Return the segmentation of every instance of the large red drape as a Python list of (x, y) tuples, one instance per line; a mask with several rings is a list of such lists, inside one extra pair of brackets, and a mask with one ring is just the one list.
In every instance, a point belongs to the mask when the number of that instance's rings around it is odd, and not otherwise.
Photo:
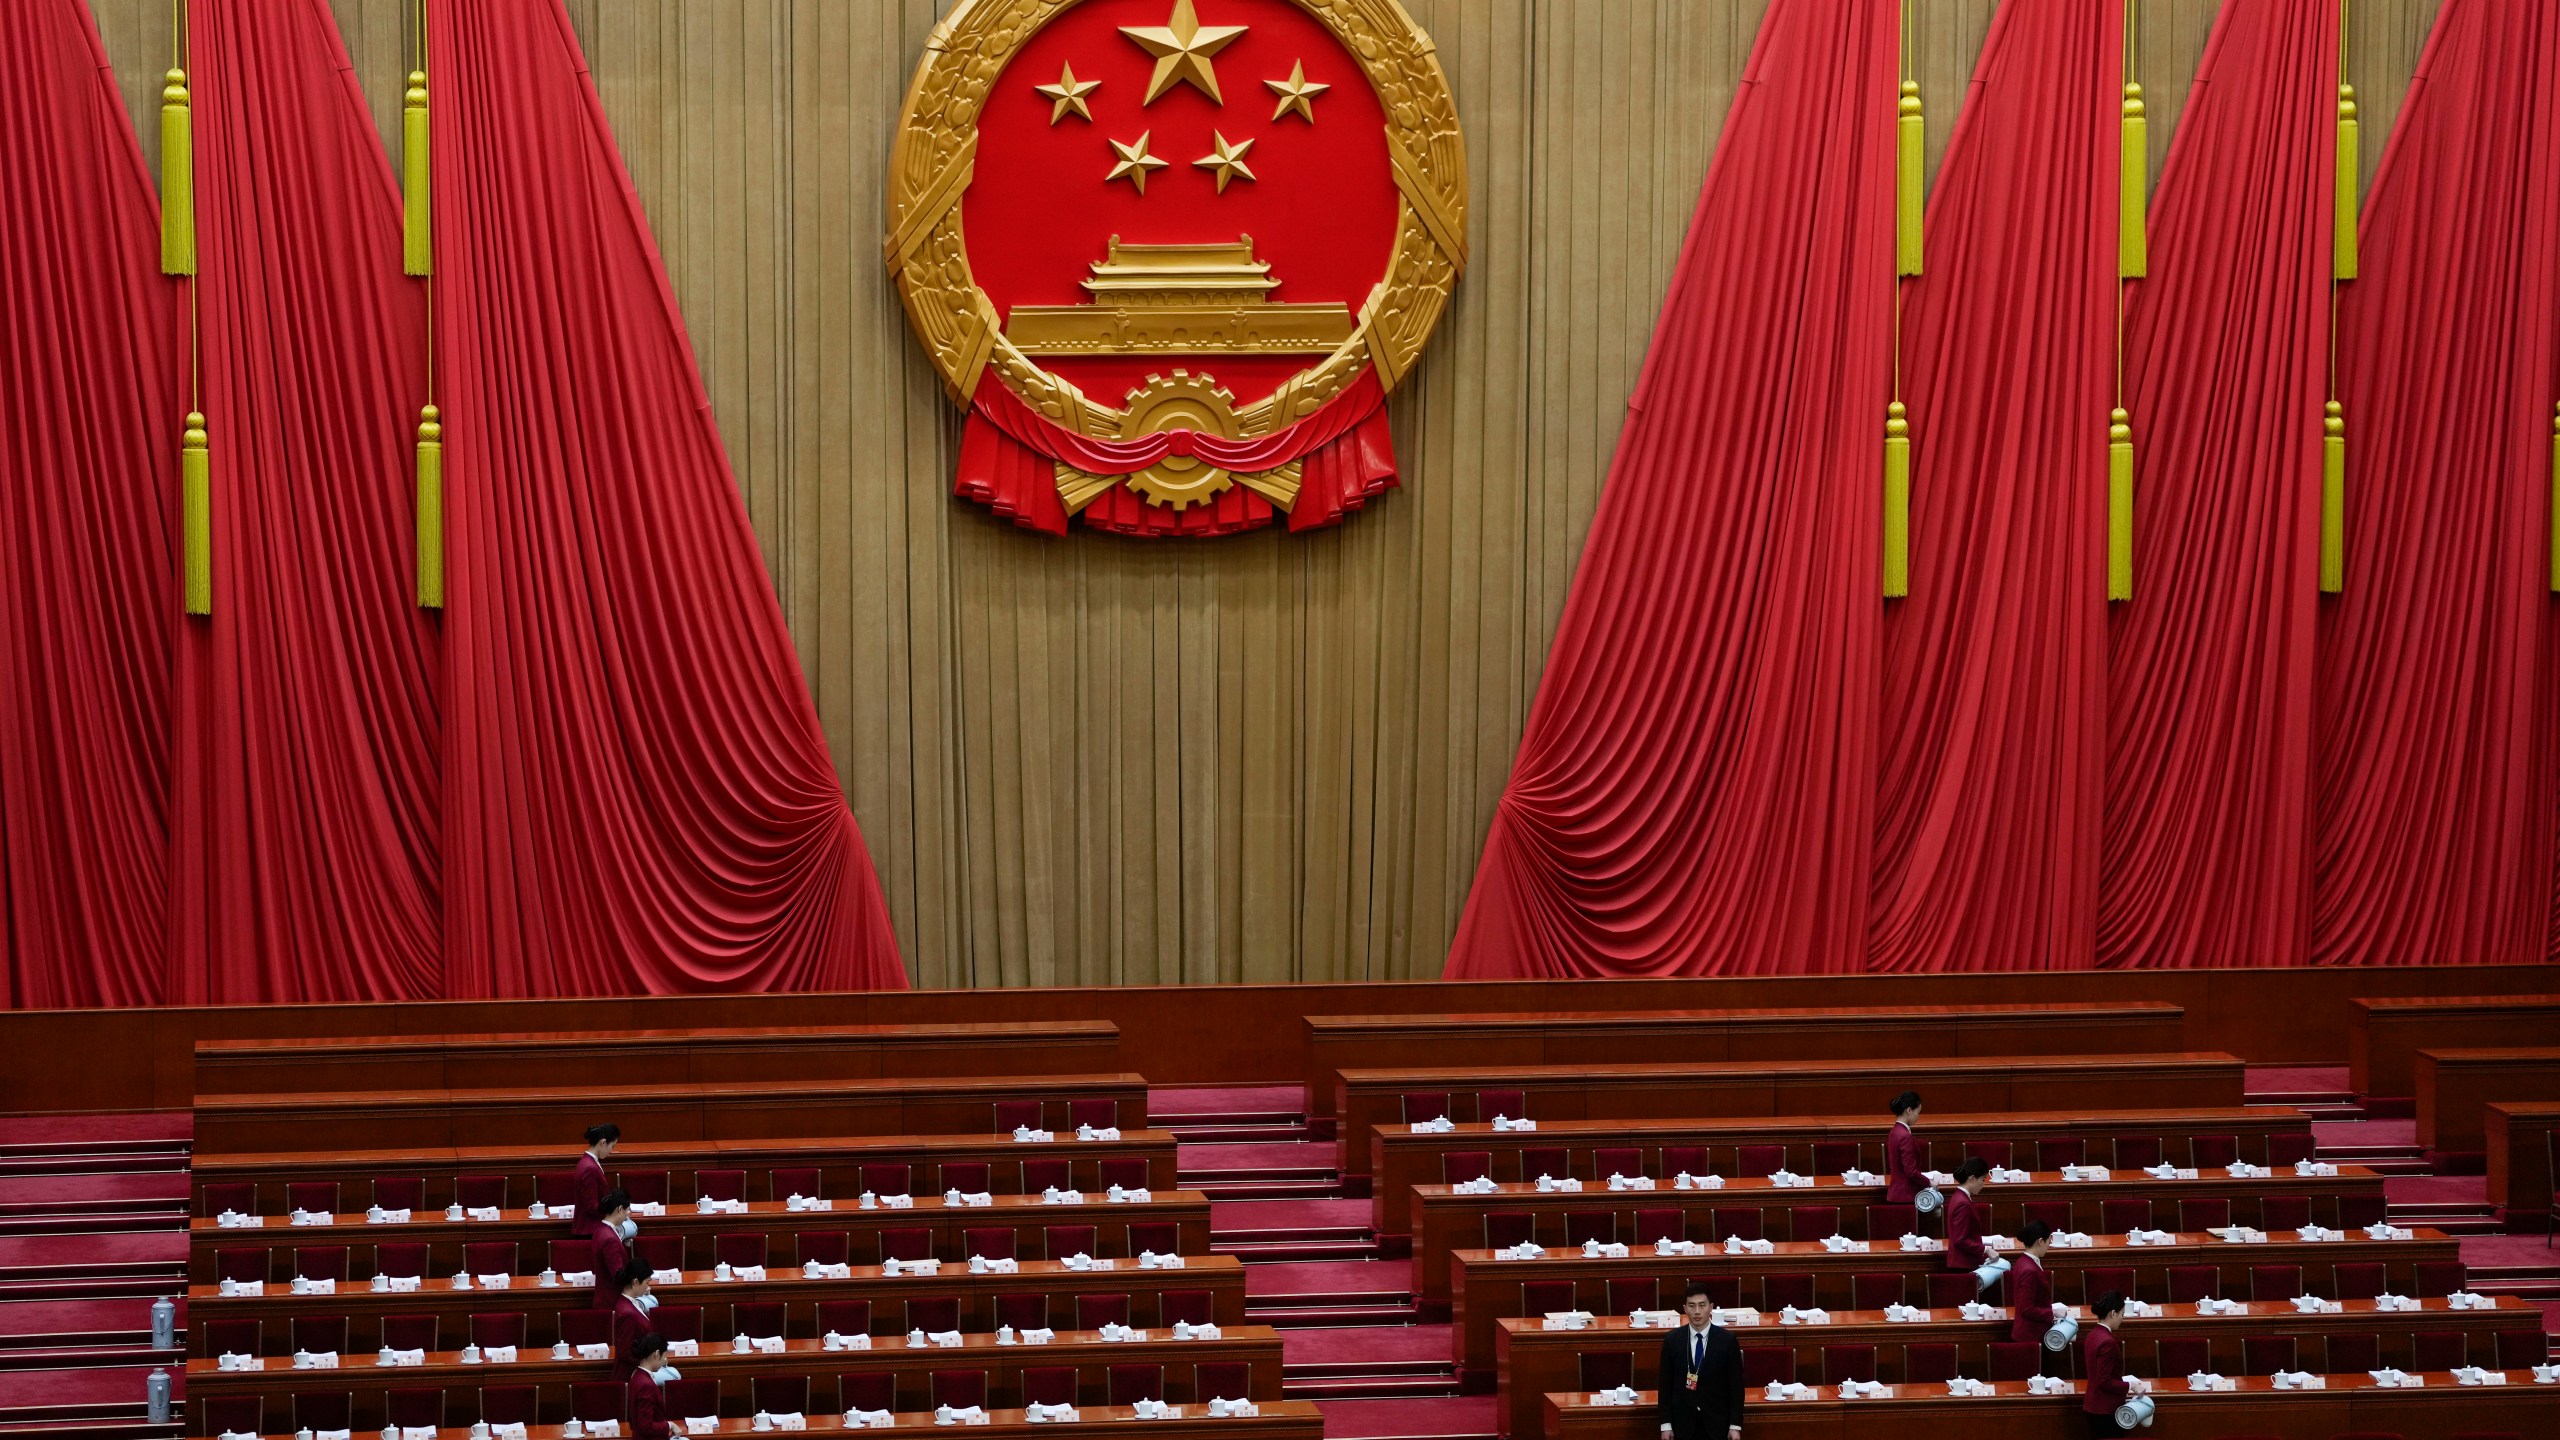
[(84, 0), (18, 0), (0, 8), (0, 1002), (13, 1006), (142, 1005), (162, 998), (165, 970), (171, 622), (179, 603), (176, 562), (178, 440), (184, 411), (176, 286), (160, 275), (155, 193)]
[(837, 779), (725, 456), (659, 259), (559, 0), (449, 0), (430, 7), (439, 395), (448, 450), (444, 876), (450, 993), (477, 995), (898, 986), (905, 982), (878, 883)]
[(190, 1002), (430, 998), (444, 992), (438, 894), (438, 643), (430, 617), (414, 606), (412, 451), (418, 407), (426, 399), (426, 291), (401, 275), (401, 197), (325, 0), (193, 0), (191, 27), (199, 261), (197, 314), (214, 481), (212, 615), (181, 623), (171, 947), (175, 999)]
[(2151, 212), (2149, 278), (2134, 286), (2126, 320), (2125, 390), (2136, 443), (2134, 598), (2111, 615), (2106, 803), (2097, 952), (2100, 965), (2178, 966), (2299, 962), (2307, 952), (2310, 912), (2312, 699), (2322, 425), (2329, 350), (2334, 139), (2339, 57), (2336, 4), (2246, 0), (2224, 5), (2178, 125)]
[(1865, 947), (1874, 753), (1880, 462), (1891, 355), (1895, 19), (1893, 7), (1852, 0), (1772, 0), (1685, 243), (1549, 661), (1446, 968), (1449, 976), (1859, 969)]
[(1868, 966), (1882, 970), (2086, 968), (2094, 947), (2105, 712), (2104, 563), (2107, 411), (2111, 408), (2116, 337), (2118, 108), (2123, 6), (2082, 0), (2007, 0), (1995, 16), (1929, 200), (1926, 275), (1904, 283), (1903, 376), (1913, 435), (1910, 595), (1883, 605), (1875, 855)]
[(2554, 953), (2554, 819), (2560, 816), (2560, 699), (2550, 583), (2551, 411), (2560, 394), (2560, 12), (2547, 5), (2445, 0), (2366, 205), (2360, 274), (2340, 303), (2338, 351), (2348, 444), (2345, 592), (2325, 607), (2320, 626), (2317, 893), (2312, 953), (2327, 964), (2537, 962)]

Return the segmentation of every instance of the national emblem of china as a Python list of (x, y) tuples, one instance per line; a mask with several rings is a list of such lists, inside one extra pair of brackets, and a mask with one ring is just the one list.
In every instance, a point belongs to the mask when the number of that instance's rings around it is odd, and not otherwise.
[(1384, 400), (1411, 369), (1445, 307), (1464, 258), (1465, 168), (1454, 103), (1430, 42), (1394, 0), (961, 0), (934, 32), (905, 101), (892, 156), (885, 251), (913, 328), (968, 418), (955, 489), (1030, 529), (1063, 534), (1072, 516), (1097, 529), (1136, 535), (1225, 535), (1285, 519), (1292, 531), (1330, 524), (1397, 482)]

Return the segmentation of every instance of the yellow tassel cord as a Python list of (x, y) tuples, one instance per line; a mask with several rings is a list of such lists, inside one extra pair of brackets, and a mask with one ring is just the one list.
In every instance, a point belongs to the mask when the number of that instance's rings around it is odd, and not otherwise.
[(1919, 88), (1916, 81), (1906, 80), (1900, 84), (1897, 125), (1896, 208), (1896, 244), (1897, 276), (1917, 276), (1922, 274), (1923, 242), (1923, 185), (1925, 157), (1925, 127)]
[(2120, 407), (2112, 410), (2108, 436), (2107, 557), (2107, 600), (2126, 601), (2133, 597), (2133, 532), (2134, 454), (2128, 411)]
[(1909, 429), (1905, 404), (1897, 400), (1889, 404), (1886, 428), (1883, 545), (1883, 593), (1886, 598), (1903, 598), (1909, 594), (1909, 553), (1910, 450)]
[(197, 254), (192, 185), (193, 169), (190, 95), (185, 70), (173, 67), (166, 75), (161, 116), (162, 164), (161, 228), (162, 270), (167, 275), (193, 275), (197, 270)]
[(2356, 278), (2358, 267), (2358, 194), (2360, 171), (2357, 108), (2353, 85), (2342, 83), (2339, 87), (2336, 152), (2334, 278), (2347, 281)]
[(189, 615), (211, 615), (210, 473), (206, 417), (200, 412), (189, 412), (182, 443), (181, 484), (184, 606)]
[(443, 496), (441, 429), (438, 408), (431, 404), (422, 407), (418, 429), (416, 484), (417, 605), (430, 610), (444, 607)]
[(410, 72), (404, 100), (402, 170), (404, 213), (404, 274), (423, 277), (431, 273), (432, 260), (429, 221), (428, 121), (426, 76), (423, 70)]
[(2346, 442), (2341, 403), (2331, 399), (2325, 406), (2320, 509), (2319, 560), (2320, 588), (2323, 593), (2341, 593), (2343, 586), (2343, 521)]
[(2140, 84), (2129, 81), (2124, 85), (2120, 125), (2120, 194), (2119, 279), (2142, 279), (2147, 273), (2146, 215), (2148, 186), (2147, 131), (2146, 109)]

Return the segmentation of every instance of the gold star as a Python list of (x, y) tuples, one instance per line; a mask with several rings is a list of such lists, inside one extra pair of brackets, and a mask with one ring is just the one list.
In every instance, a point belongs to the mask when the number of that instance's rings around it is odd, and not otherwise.
[(1051, 122), (1054, 127), (1070, 111), (1090, 122), (1092, 118), (1084, 97), (1099, 87), (1100, 81), (1077, 81), (1069, 64), (1062, 66), (1062, 75), (1056, 83), (1034, 87), (1039, 94), (1054, 101)]
[(1238, 176), (1251, 182), (1257, 178), (1245, 163), (1243, 158), (1256, 142), (1251, 139), (1232, 145), (1224, 139), (1223, 134), (1213, 131), (1216, 143), (1212, 153), (1192, 162), (1198, 166), (1215, 172), (1217, 192), (1222, 194), (1230, 179)]
[(1168, 25), (1155, 27), (1120, 27), (1122, 33), (1157, 59), (1143, 105), (1151, 103), (1178, 81), (1191, 83), (1219, 104), (1223, 103), (1211, 58), (1247, 31), (1245, 26), (1203, 26), (1198, 23), (1192, 0), (1176, 0)]
[(1151, 170), (1165, 167), (1170, 163), (1149, 153), (1150, 132), (1145, 132), (1132, 144), (1110, 139), (1110, 144), (1119, 157), (1119, 162), (1106, 177), (1106, 183), (1125, 177), (1129, 179), (1139, 194), (1143, 195), (1148, 174)]
[(1294, 109), (1312, 126), (1313, 122), (1311, 100), (1331, 89), (1330, 84), (1311, 84), (1304, 79), (1302, 60), (1293, 65), (1293, 73), (1286, 81), (1265, 79), (1264, 83), (1282, 98), (1272, 117), (1275, 123)]

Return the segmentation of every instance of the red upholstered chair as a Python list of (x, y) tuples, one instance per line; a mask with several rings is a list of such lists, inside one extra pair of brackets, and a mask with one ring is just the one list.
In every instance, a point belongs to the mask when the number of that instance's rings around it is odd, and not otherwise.
[(1963, 1152), (1967, 1158), (1979, 1158), (1988, 1165), (2000, 1168), (2009, 1168), (2013, 1155), (2013, 1143), (2006, 1140), (1973, 1140), (1963, 1143)]
[(1488, 1249), (1503, 1249), (1512, 1247), (1531, 1239), (1534, 1233), (1534, 1218), (1531, 1213), (1522, 1211), (1489, 1211), (1483, 1217), (1485, 1245)]
[(2132, 1230), (2152, 1228), (2152, 1203), (2146, 1197), (2103, 1199), (2100, 1204), (2101, 1228), (2103, 1233), (2114, 1235), (2126, 1234)]
[(200, 1325), (200, 1354), (209, 1357), (231, 1354), (261, 1355), (262, 1325), (257, 1319), (208, 1319)]
[(620, 1421), (623, 1417), (627, 1388), (622, 1384), (609, 1381), (578, 1381), (569, 1386), (569, 1414), (583, 1422), (590, 1423), (600, 1420)]
[(965, 1194), (991, 1193), (991, 1166), (985, 1161), (952, 1161), (940, 1166), (940, 1182), (943, 1189), (958, 1189)]
[(725, 1263), (733, 1267), (759, 1267), (767, 1264), (768, 1236), (761, 1232), (749, 1233), (724, 1233), (715, 1235), (713, 1251), (716, 1263)]
[(1741, 1351), (1745, 1388), (1757, 1388), (1772, 1383), (1795, 1383), (1795, 1355), (1792, 1349), (1773, 1346), (1742, 1346)]
[(297, 1352), (346, 1354), (349, 1348), (349, 1320), (346, 1315), (297, 1315), (290, 1320), (292, 1348)]
[(1610, 1390), (1632, 1382), (1634, 1355), (1628, 1351), (1584, 1352), (1578, 1355), (1580, 1388), (1586, 1392)]
[(2255, 1376), (2273, 1375), (2281, 1371), (2289, 1372), (2297, 1369), (2297, 1346), (2292, 1335), (2252, 1335), (2243, 1338), (2244, 1374)]
[(1936, 1309), (1955, 1308), (1977, 1298), (1979, 1294), (1974, 1274), (1967, 1272), (1929, 1271), (1925, 1278), (1927, 1308)]
[(352, 1429), (353, 1397), (350, 1391), (304, 1392), (293, 1396), (291, 1406), (297, 1430), (308, 1429), (316, 1432)]
[(682, 1270), (685, 1264), (683, 1235), (666, 1233), (643, 1233), (632, 1242), (631, 1249), (633, 1255), (654, 1270), (674, 1269)]
[(871, 1411), (896, 1409), (895, 1374), (875, 1371), (847, 1371), (839, 1376), (839, 1401), (845, 1408)]
[(2136, 1271), (2130, 1267), (2093, 1267), (2082, 1271), (2082, 1304), (2093, 1303), (2099, 1297), (2111, 1292), (2120, 1293), (2130, 1298), (2136, 1295)]
[(1870, 1240), (1898, 1240), (1901, 1235), (1918, 1233), (1918, 1215), (1914, 1205), (1879, 1202), (1866, 1207), (1866, 1238)]
[(1048, 1328), (1048, 1296), (1044, 1293), (1002, 1293), (994, 1297), (994, 1315), (999, 1327), (1010, 1326), (1017, 1330)]
[(731, 1308), (731, 1334), (759, 1338), (781, 1337), (787, 1335), (787, 1318), (786, 1303), (779, 1301), (746, 1301), (733, 1304)]
[(2237, 1137), (2230, 1135), (2197, 1135), (2190, 1138), (2190, 1165), (2200, 1170), (2224, 1169), (2240, 1157)]
[(591, 1239), (573, 1238), (561, 1238), (550, 1241), (548, 1265), (553, 1270), (566, 1273), (591, 1272), (596, 1268), (595, 1242)]
[(1073, 1189), (1071, 1161), (1061, 1158), (1035, 1158), (1022, 1160), (1019, 1165), (1020, 1181), (1020, 1193), (1036, 1195), (1053, 1188), (1062, 1190)]
[(1573, 1171), (1569, 1151), (1563, 1147), (1525, 1147), (1519, 1152), (1521, 1166), (1519, 1178), (1522, 1183), (1531, 1183), (1543, 1175), (1560, 1180), (1572, 1177)]
[(2399, 1432), (2358, 1431), (2356, 1432), (2338, 1432), (2332, 1436), (2330, 1440), (2404, 1440), (2404, 1436)]
[(744, 1201), (746, 1197), (747, 1175), (744, 1169), (697, 1169), (694, 1177), (696, 1198), (719, 1201)]
[(258, 1213), (255, 1182), (214, 1182), (203, 1185), (198, 1214), (209, 1218), (228, 1212), (247, 1215)]
[(2388, 1218), (2388, 1198), (2379, 1194), (2348, 1194), (2338, 1197), (2339, 1229), (2363, 1230)]
[(1134, 1255), (1150, 1252), (1161, 1255), (1180, 1254), (1180, 1232), (1178, 1223), (1162, 1221), (1132, 1222), (1128, 1227), (1128, 1253)]
[(2059, 1200), (2031, 1200), (2022, 1203), (2021, 1212), (2023, 1221), (2042, 1223), (2056, 1233), (2072, 1230), (2072, 1202)]
[(1785, 1149), (1783, 1145), (1759, 1144), (1737, 1146), (1736, 1175), (1742, 1178), (1762, 1178), (1774, 1173), (1785, 1166)]
[(1443, 1153), (1442, 1182), (1448, 1185), (1458, 1185), (1489, 1176), (1491, 1168), (1491, 1151), (1471, 1150)]
[(1613, 1175), (1621, 1175), (1632, 1178), (1647, 1175), (1643, 1162), (1643, 1150), (1639, 1147), (1599, 1147), (1594, 1150), (1593, 1178), (1604, 1180)]
[(2260, 1302), (2284, 1302), (2306, 1293), (2303, 1284), (2303, 1268), (2299, 1265), (2263, 1265), (2251, 1267), (2249, 1300)]
[(849, 1263), (849, 1240), (845, 1231), (804, 1232), (796, 1233), (794, 1239), (794, 1264), (805, 1265), (812, 1261), (828, 1265)]
[(343, 1282), (348, 1279), (349, 1247), (342, 1245), (299, 1247), (293, 1253), (294, 1273), (298, 1278)]
[(585, 1345), (611, 1342), (613, 1312), (593, 1309), (562, 1311), (558, 1317), (558, 1339), (574, 1347)]
[(1626, 1315), (1640, 1309), (1650, 1311), (1659, 1308), (1659, 1283), (1653, 1276), (1611, 1277), (1603, 1283), (1608, 1313)]
[(1038, 1129), (1042, 1127), (1044, 1103), (1036, 1099), (1016, 1099), (996, 1102), (993, 1108), (993, 1128), (1000, 1133), (1009, 1133), (1022, 1128)]
[(337, 1181), (297, 1181), (287, 1183), (287, 1211), (299, 1211), (333, 1213), (339, 1208), (340, 1188)]
[(615, 1187), (622, 1189), (635, 1204), (668, 1204), (671, 1191), (670, 1172), (664, 1169), (650, 1170), (625, 1170), (618, 1172), (614, 1178)]
[(1840, 1232), (1841, 1210), (1837, 1205), (1807, 1205), (1794, 1207), (1790, 1212), (1791, 1239), (1800, 1242), (1818, 1241)]
[(488, 1312), (470, 1314), (467, 1330), (471, 1343), (484, 1347), (524, 1346), (527, 1329), (527, 1316), (521, 1312)]
[(1858, 1141), (1815, 1141), (1812, 1147), (1813, 1173), (1819, 1175), (1837, 1175), (1853, 1168), (1859, 1168), (1864, 1148)]
[(1449, 1092), (1407, 1092), (1401, 1098), (1401, 1112), (1404, 1123), (1411, 1125), (1450, 1117)]
[(822, 1198), (822, 1171), (814, 1167), (775, 1168), (768, 1174), (768, 1200), (774, 1203), (785, 1203), (792, 1194), (808, 1198)]
[(1119, 1122), (1119, 1102), (1113, 1097), (1071, 1098), (1068, 1103), (1068, 1123), (1070, 1127), (1091, 1126), (1097, 1128), (1115, 1128)]
[(2380, 1337), (2372, 1332), (2336, 1332), (2326, 1336), (2326, 1355), (2323, 1373), (2352, 1375), (2367, 1373), (2382, 1366)]
[(263, 1248), (225, 1248), (216, 1250), (215, 1271), (217, 1280), (230, 1280), (237, 1284), (262, 1283), (268, 1278), (270, 1270), (270, 1252)]
[(816, 1308), (816, 1326), (819, 1334), (833, 1333), (850, 1336), (870, 1333), (872, 1325), (872, 1302), (866, 1299), (838, 1299), (819, 1302)]
[(932, 1258), (932, 1229), (927, 1226), (896, 1226), (883, 1228), (879, 1233), (882, 1260), (894, 1259), (908, 1261)]
[(935, 1370), (929, 1376), (930, 1403), (935, 1407), (948, 1406), (962, 1408), (985, 1405), (988, 1394), (988, 1374), (982, 1370)]
[(2040, 1373), (2043, 1353), (2041, 1345), (2031, 1341), (1994, 1341), (1987, 1346), (1986, 1378), (1994, 1383), (2023, 1381)]
[(476, 1208), (503, 1207), (506, 1199), (506, 1177), (499, 1175), (458, 1176), (455, 1182), (455, 1202), (468, 1209)]
[(1116, 1184), (1125, 1189), (1148, 1188), (1150, 1179), (1147, 1159), (1139, 1156), (1104, 1157), (1097, 1162), (1097, 1187), (1107, 1189)]
[(969, 1257), (983, 1257), (991, 1260), (1016, 1258), (1017, 1240), (1015, 1231), (1009, 1226), (967, 1227), (963, 1232), (963, 1247)]
[(1075, 1296), (1075, 1311), (1076, 1329), (1083, 1331), (1098, 1331), (1107, 1324), (1130, 1325), (1132, 1312), (1131, 1295), (1124, 1293), (1086, 1293)]
[(1569, 1246), (1580, 1246), (1593, 1240), (1606, 1244), (1615, 1242), (1616, 1217), (1614, 1212), (1606, 1210), (1568, 1210), (1564, 1218), (1566, 1242)]
[(960, 1300), (955, 1296), (920, 1296), (909, 1298), (905, 1303), (906, 1328), (910, 1330), (921, 1329), (929, 1335), (959, 1330), (960, 1326)]
[(1762, 1278), (1763, 1308), (1772, 1312), (1790, 1306), (1800, 1309), (1811, 1308), (1815, 1303), (1816, 1285), (1814, 1274), (1802, 1272), (1766, 1273)]
[(1497, 1116), (1508, 1119), (1530, 1119), (1526, 1092), (1517, 1088), (1476, 1091), (1476, 1120), (1481, 1123), (1488, 1123)]
[(2042, 1137), (2035, 1141), (2036, 1169), (2040, 1171), (2057, 1171), (2067, 1166), (2077, 1166), (2085, 1163), (2086, 1145), (2082, 1137), (2075, 1136)]
[(807, 1414), (810, 1410), (811, 1379), (805, 1375), (759, 1375), (751, 1379), (750, 1396), (752, 1412), (784, 1414)]
[(1125, 1364), (1109, 1366), (1107, 1370), (1108, 1403), (1115, 1406), (1133, 1405), (1140, 1400), (1162, 1400), (1164, 1396), (1164, 1378), (1162, 1365)]
[(913, 1166), (906, 1162), (876, 1162), (860, 1165), (857, 1169), (857, 1183), (860, 1190), (872, 1192), (877, 1195), (904, 1195), (912, 1193)]
[(1870, 1345), (1826, 1345), (1823, 1349), (1824, 1384), (1836, 1385), (1849, 1381), (1874, 1381), (1877, 1377), (1878, 1346)]
[(1852, 1308), (1859, 1311), (1880, 1311), (1891, 1305), (1902, 1304), (1906, 1293), (1906, 1276), (1897, 1273), (1861, 1273), (1852, 1275)]
[(2414, 1267), (2414, 1288), (2418, 1298), (2432, 1298), (2446, 1296), (2464, 1288), (2467, 1282), (2467, 1269), (2461, 1260), (2447, 1261), (2420, 1261)]
[(539, 1388), (531, 1385), (484, 1386), (479, 1393), (479, 1417), (492, 1425), (509, 1424), (534, 1424)]
[(576, 1177), (574, 1171), (558, 1170), (537, 1173), (534, 1180), (535, 1199), (548, 1208), (574, 1208), (576, 1197)]
[(1632, 1243), (1646, 1243), (1663, 1239), (1686, 1240), (1687, 1212), (1681, 1207), (1642, 1207), (1635, 1212), (1635, 1231)]
[(1574, 1281), (1566, 1280), (1536, 1280), (1523, 1282), (1521, 1289), (1522, 1315), (1533, 1317), (1575, 1309)]
[(2312, 1222), (2312, 1206), (2310, 1197), (2299, 1195), (2267, 1195), (2260, 1198), (2259, 1227), (2275, 1235), (2297, 1231)]
[(2178, 1229), (2183, 1232), (2198, 1232), (2231, 1226), (2231, 1202), (2226, 1198), (2186, 1198), (2178, 1201)]
[(388, 1390), (385, 1395), (385, 1418), (387, 1426), (408, 1427), (443, 1427), (446, 1404), (445, 1393), (440, 1387), (403, 1387)]
[(2448, 1440), (2525, 1440), (2520, 1432), (2510, 1431), (2459, 1431), (2452, 1434)]
[(1703, 1287), (1709, 1295), (1713, 1306), (1726, 1309), (1741, 1308), (1741, 1277), (1730, 1274), (1715, 1275), (1687, 1277), (1682, 1287), (1683, 1293), (1691, 1285)]
[(2199, 1300), (2218, 1297), (2221, 1284), (2218, 1266), (2209, 1264), (2170, 1266), (2167, 1272), (2167, 1297), (2171, 1303), (2192, 1303)]
[(2200, 1370), (2213, 1370), (2209, 1341), (2200, 1337), (2177, 1337), (2159, 1340), (2156, 1351), (2157, 1376), (2167, 1378), (2182, 1377)]
[(1250, 1399), (1250, 1366), (1248, 1362), (1229, 1361), (1204, 1363), (1194, 1367), (1193, 1400), (1204, 1402), (1211, 1398), (1236, 1399)]
[(671, 1343), (680, 1340), (700, 1341), (704, 1335), (703, 1306), (662, 1304), (649, 1314), (651, 1329)]
[(1074, 1405), (1077, 1400), (1077, 1369), (1072, 1366), (1039, 1366), (1025, 1368), (1021, 1373), (1021, 1392), (1024, 1405)]
[(2467, 1338), (2461, 1331), (2420, 1329), (2413, 1333), (2413, 1369), (2420, 1371), (2444, 1371), (2459, 1368), (2467, 1364)]
[[(384, 1347), (400, 1350), (438, 1350), (439, 1321), (435, 1314), (410, 1313), (386, 1315), (380, 1324), (380, 1343)], [(609, 1320), (609, 1312), (588, 1311), (575, 1313), (603, 1315)]]
[(2548, 1363), (2549, 1351), (2547, 1335), (2540, 1329), (2499, 1330), (2495, 1335), (2497, 1368), (2513, 1370)]
[(209, 1433), (217, 1435), (226, 1433), (259, 1434), (263, 1432), (263, 1397), (256, 1395), (208, 1397), (201, 1402)]
[(1717, 1207), (1713, 1212), (1713, 1234), (1720, 1240), (1738, 1237), (1745, 1240), (1764, 1239), (1761, 1210), (1756, 1207)]
[(2280, 1132), (2269, 1135), (2267, 1164), (2271, 1166), (2287, 1166), (2316, 1156), (2317, 1148), (2316, 1137), (2310, 1132)]
[(1185, 1289), (1161, 1291), (1158, 1302), (1158, 1324), (1168, 1326), (1180, 1322), (1198, 1325), (1210, 1323), (1214, 1318), (1214, 1293), (1208, 1290)]
[(1666, 1177), (1683, 1173), (1702, 1175), (1710, 1173), (1707, 1148), (1703, 1146), (1684, 1145), (1680, 1146), (1665, 1146), (1662, 1151), (1662, 1167)]
[(2112, 1148), (2115, 1168), (2141, 1170), (2163, 1163), (2165, 1148), (2162, 1138), (2157, 1136), (2116, 1136)]
[(472, 1241), (463, 1245), (464, 1269), (472, 1275), (512, 1275), (516, 1273), (518, 1257), (518, 1243), (513, 1241)]
[(1940, 1385), (1959, 1374), (1958, 1346), (1951, 1343), (1924, 1343), (1904, 1346), (1902, 1383), (1914, 1385)]
[(1044, 1230), (1044, 1255), (1046, 1259), (1054, 1261), (1078, 1254), (1092, 1255), (1098, 1250), (1097, 1227), (1087, 1224), (1048, 1225)]

